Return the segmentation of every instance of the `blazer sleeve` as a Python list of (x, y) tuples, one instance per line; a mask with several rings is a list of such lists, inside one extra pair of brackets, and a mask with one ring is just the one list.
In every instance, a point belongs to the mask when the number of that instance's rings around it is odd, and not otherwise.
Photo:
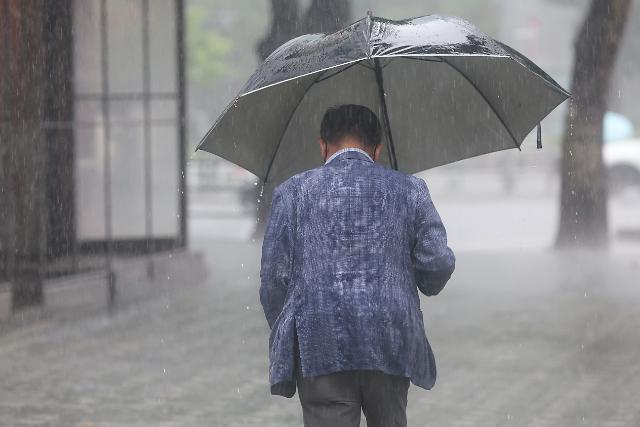
[(415, 243), (412, 252), (412, 259), (415, 270), (416, 281), (419, 291), (428, 296), (437, 295), (444, 287), (455, 269), (455, 257), (452, 250), (447, 245), (446, 231), (431, 199), (425, 182), (419, 179), (416, 201), (416, 227)]
[(261, 303), (270, 328), (272, 328), (284, 305), (288, 288), (292, 263), (293, 246), (291, 219), (293, 215), (290, 196), (285, 194), (279, 186), (274, 192), (272, 200), (272, 205), (263, 242), (260, 274), (261, 282), (259, 294)]

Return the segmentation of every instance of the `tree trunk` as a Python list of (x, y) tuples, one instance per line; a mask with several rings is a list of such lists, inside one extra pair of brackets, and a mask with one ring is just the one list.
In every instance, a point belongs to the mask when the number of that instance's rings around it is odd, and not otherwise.
[(73, 120), (73, 83), (72, 56), (73, 52), (72, 35), (72, 0), (57, 0), (53, 2), (46, 2), (46, 15), (44, 25), (44, 40), (46, 55), (46, 71), (49, 81), (41, 83), (45, 92), (44, 107), (44, 121), (50, 125), (45, 127), (44, 140), (47, 152), (46, 188), (48, 213), (47, 232), (47, 254), (49, 259), (64, 256), (70, 256), (74, 249), (75, 240), (74, 183), (74, 148), (73, 129), (70, 125)]
[(572, 99), (566, 125), (561, 174), (560, 221), (556, 244), (558, 248), (575, 247), (605, 248), (608, 242), (607, 188), (606, 175), (602, 157), (603, 120), (606, 110), (609, 82), (614, 66), (616, 54), (622, 38), (631, 0), (592, 0), (588, 11), (575, 43), (575, 55), (572, 85)]
[(14, 310), (27, 305), (41, 303), (43, 299), (42, 282), (42, 266), (46, 251), (46, 233), (47, 213), (45, 177), (46, 165), (46, 147), (43, 141), (42, 123), (44, 116), (44, 86), (47, 81), (45, 70), (45, 51), (43, 47), (44, 2), (33, 0), (0, 0), (0, 55), (2, 59), (0, 75), (0, 116), (2, 123), (0, 130), (0, 144), (3, 148), (1, 193), (3, 235), (7, 239), (2, 244), (5, 257), (7, 275), (12, 285), (12, 303)]
[(295, 36), (299, 35), (299, 21), (298, 19), (299, 11), (297, 0), (271, 0), (272, 20), (271, 26), (268, 34), (259, 43), (257, 47), (258, 56), (262, 60), (266, 59), (276, 48)]
[[(272, 8), (272, 21), (270, 31), (257, 47), (258, 54), (263, 61), (274, 50), (286, 41), (303, 34), (324, 32), (328, 33), (336, 31), (351, 23), (351, 9), (350, 0), (313, 0), (305, 14), (300, 18), (297, 0), (271, 0)], [(256, 226), (253, 237), (261, 237), (265, 230), (266, 222), (270, 209), (274, 186), (270, 183), (259, 182), (257, 187), (256, 200)]]
[(345, 27), (350, 24), (352, 19), (351, 14), (351, 8), (348, 0), (313, 0), (308, 9), (305, 15), (302, 19), (302, 27), (304, 33), (322, 33), (333, 32)]

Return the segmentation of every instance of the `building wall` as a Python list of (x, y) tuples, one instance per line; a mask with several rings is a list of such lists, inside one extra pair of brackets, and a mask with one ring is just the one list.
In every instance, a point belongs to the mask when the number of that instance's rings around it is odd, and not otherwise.
[[(128, 245), (104, 245), (106, 240), (133, 241), (144, 252), (181, 246), (185, 244), (184, 143), (184, 107), (182, 39), (182, 0), (0, 0), (0, 287), (5, 279), (12, 283), (14, 307), (42, 301), (42, 280), (62, 258), (76, 259), (83, 242), (103, 243), (87, 247), (91, 251), (108, 247), (128, 249)], [(113, 218), (111, 233), (107, 233), (106, 217)], [(106, 187), (111, 187), (111, 197), (106, 198)]]

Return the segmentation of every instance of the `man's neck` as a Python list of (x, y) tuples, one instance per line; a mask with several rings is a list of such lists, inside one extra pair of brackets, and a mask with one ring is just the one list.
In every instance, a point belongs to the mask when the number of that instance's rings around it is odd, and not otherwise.
[(347, 137), (335, 144), (327, 144), (327, 150), (326, 159), (330, 158), (334, 154), (339, 151), (349, 148), (356, 148), (362, 150), (368, 154), (373, 159), (373, 153), (358, 140), (354, 138)]

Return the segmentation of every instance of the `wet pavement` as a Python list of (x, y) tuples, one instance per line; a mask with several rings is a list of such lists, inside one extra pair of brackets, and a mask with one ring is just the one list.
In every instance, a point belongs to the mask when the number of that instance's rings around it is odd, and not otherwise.
[[(502, 176), (476, 173), (442, 174), (434, 171), (427, 176), (432, 195), (448, 229), (451, 245), (458, 255), (457, 272), (440, 296), (422, 299), (426, 328), (437, 358), (438, 382), (432, 391), (410, 388), (408, 412), (409, 426), (640, 426), (640, 283), (640, 241), (614, 239), (609, 254), (555, 252), (550, 249), (557, 221), (557, 182), (540, 172), (520, 173), (512, 194), (506, 194)], [(232, 194), (191, 194), (190, 240), (192, 249), (204, 252), (210, 278), (200, 287), (187, 286), (137, 305), (121, 308), (114, 317), (97, 316), (65, 321), (50, 319), (0, 335), (0, 426), (291, 426), (302, 425), (298, 400), (270, 396), (267, 383), (267, 327), (258, 300), (259, 243), (245, 243), (253, 228), (253, 220), (244, 214), (240, 199)], [(614, 197), (609, 204), (612, 235), (623, 229), (640, 229), (640, 192)]]
[[(438, 362), (438, 382), (432, 391), (410, 388), (408, 412), (409, 426), (640, 426), (640, 357), (640, 249), (614, 248), (610, 254), (566, 254), (538, 249), (458, 251), (458, 271), (440, 296), (422, 299), (427, 331)], [(234, 242), (220, 243), (194, 238), (193, 248), (205, 251), (210, 269), (209, 280), (202, 286), (166, 294), (136, 306), (125, 307), (113, 317), (99, 316), (71, 322), (43, 321), (0, 336), (0, 426), (291, 426), (302, 425), (297, 399), (270, 397), (267, 384), (267, 327), (258, 302), (258, 275), (259, 245)]]

